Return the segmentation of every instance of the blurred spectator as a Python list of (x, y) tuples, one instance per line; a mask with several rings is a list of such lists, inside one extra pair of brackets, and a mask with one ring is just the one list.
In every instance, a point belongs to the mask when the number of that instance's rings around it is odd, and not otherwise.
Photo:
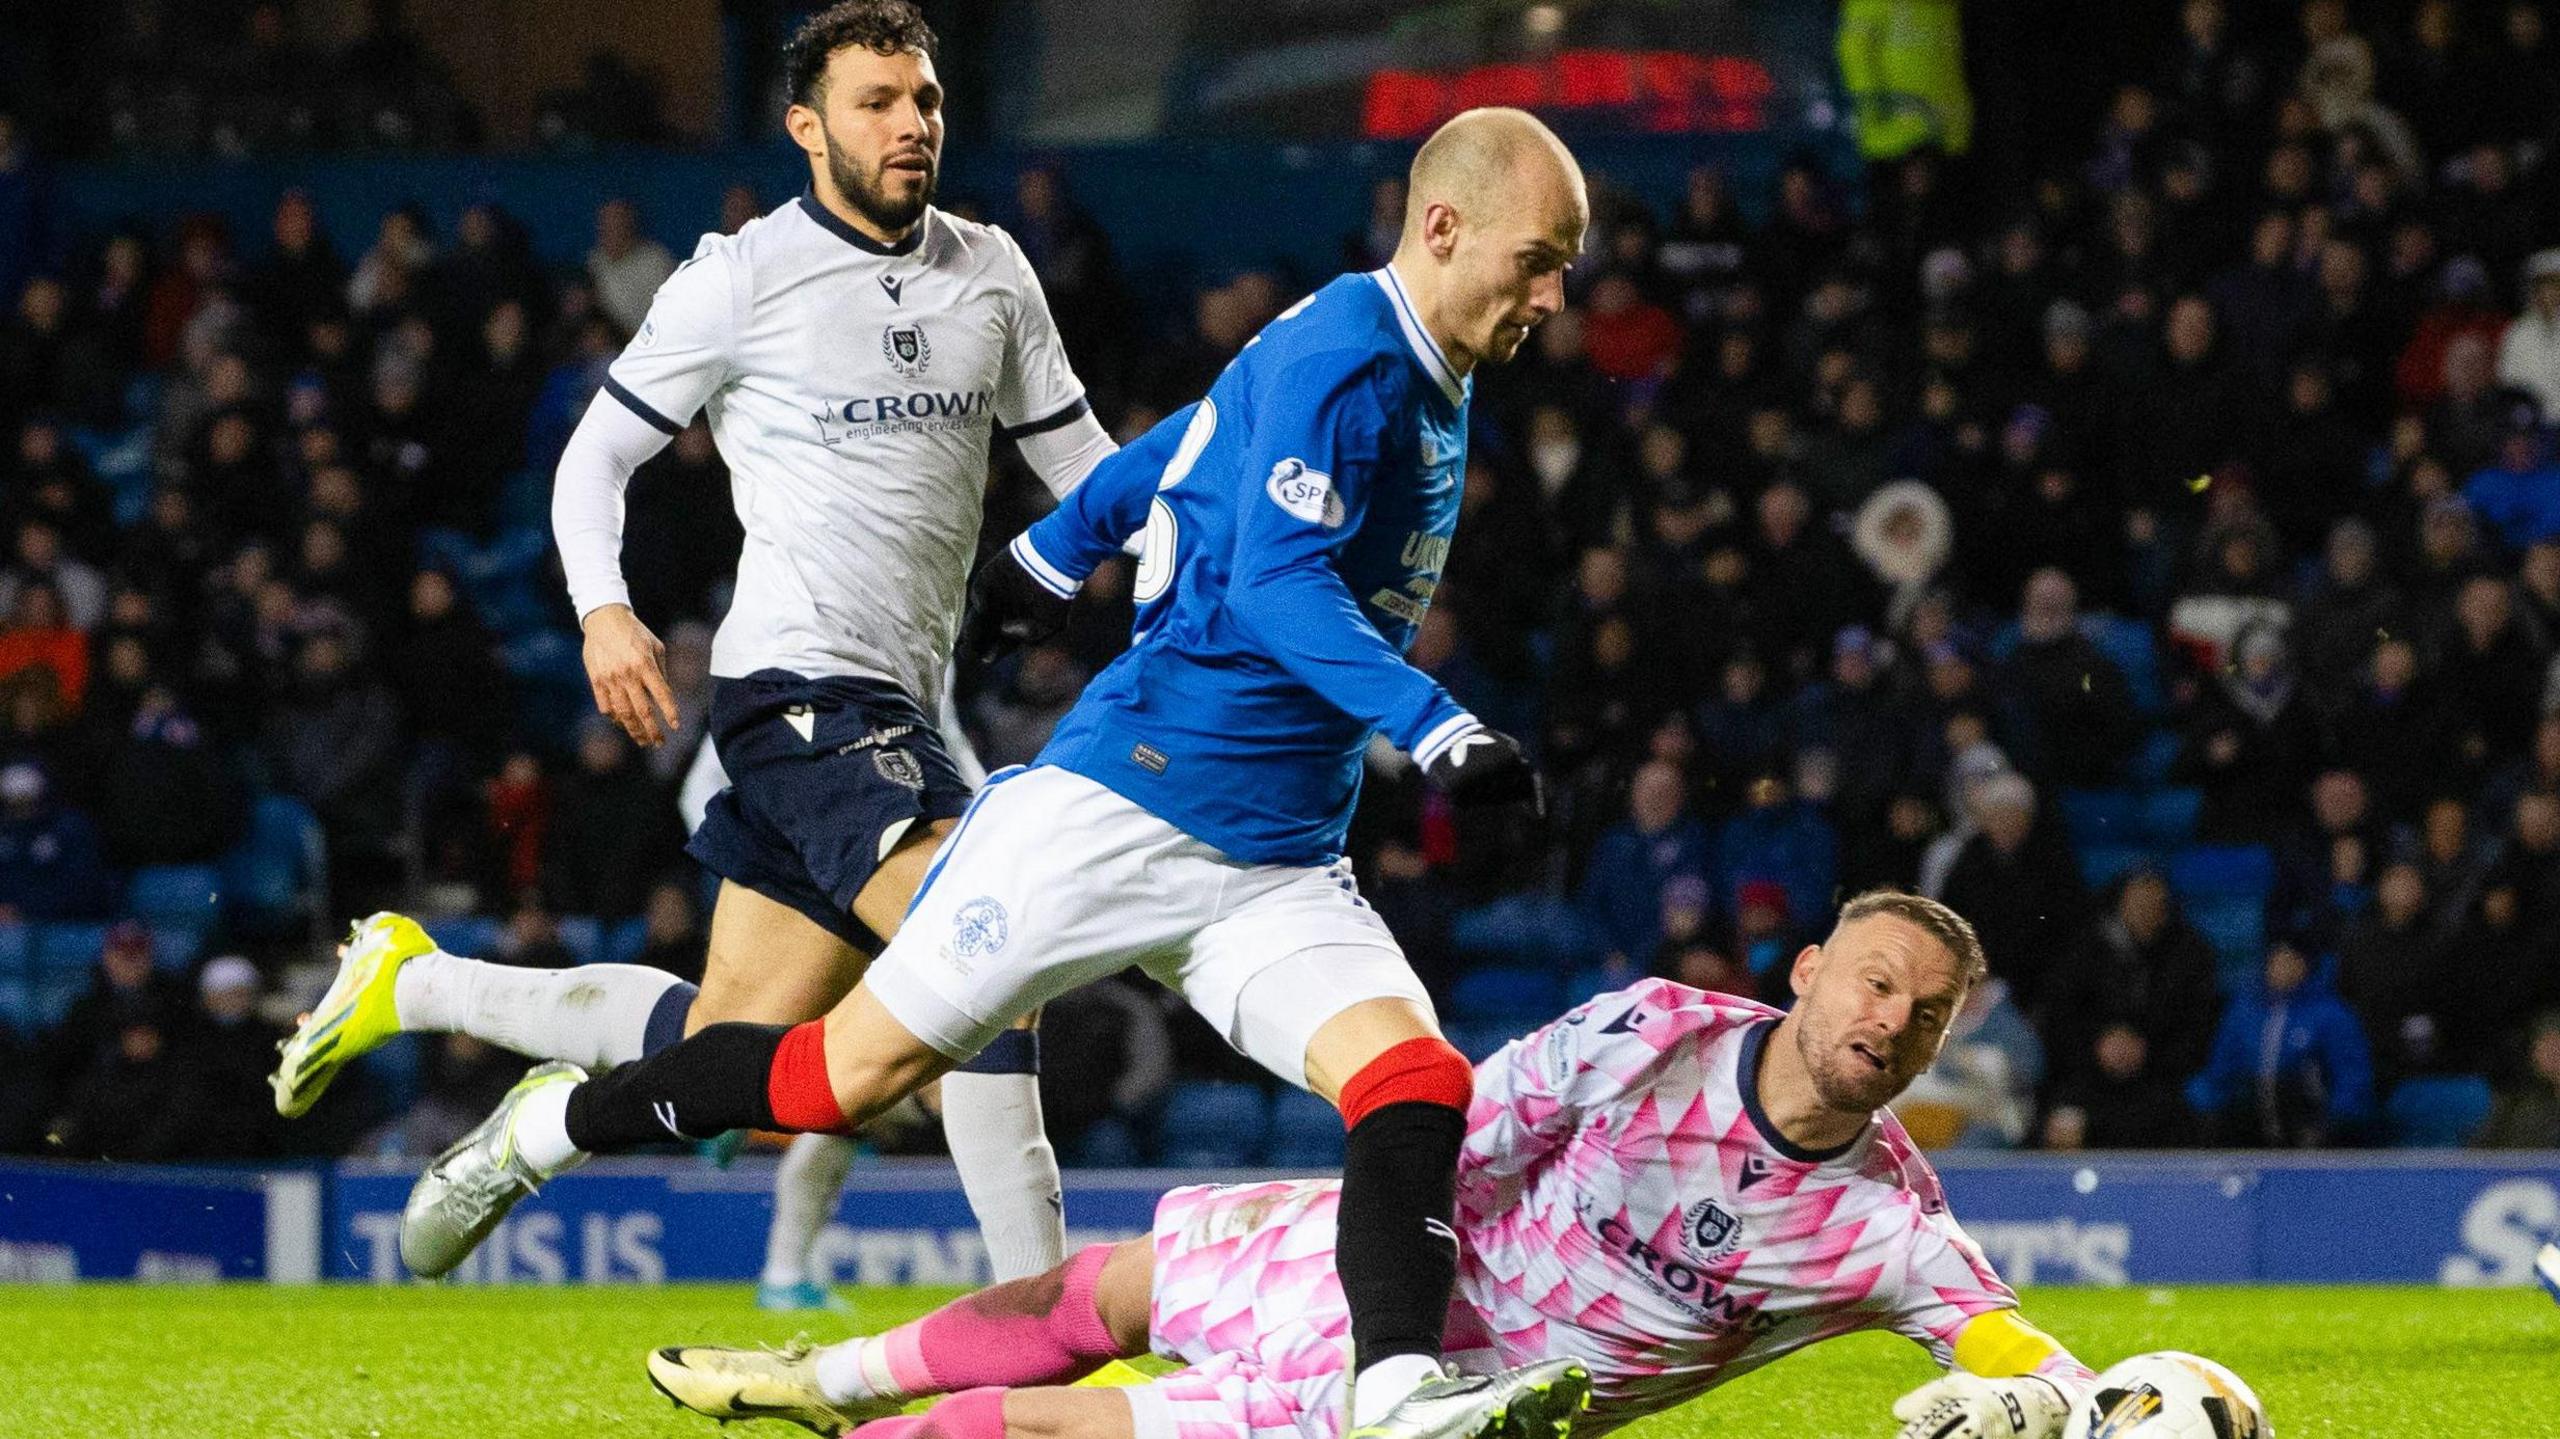
[(302, 639), (292, 661), (292, 687), (267, 714), (264, 738), (266, 757), (277, 788), (307, 802), (322, 817), (340, 846), (380, 844), (398, 823), (397, 791), (401, 721), (398, 703), (385, 685), (357, 667), (351, 636), (341, 627), (319, 630)]
[(2560, 247), (2535, 253), (2524, 267), (2525, 308), (2508, 326), (2501, 338), (2496, 367), (2498, 381), (2530, 396), (2542, 417), (2560, 421)]
[(2063, 1150), (2094, 1148), (2160, 1149), (2194, 1144), (2198, 1138), (2196, 1119), (2181, 1096), (2177, 1080), (2153, 1062), (2144, 1034), (2129, 1024), (2117, 1023), (2098, 1031), (2087, 1052), (2073, 1064), (2044, 1119), (2042, 1138), (2045, 1148)]
[(204, 1109), (210, 1094), (196, 1066), (173, 1044), (165, 1026), (152, 1020), (133, 1016), (116, 1028), (112, 1045), (72, 1081), (51, 1132), (49, 1152), (65, 1157), (139, 1162), (166, 1161), (202, 1153)]
[(618, 726), (599, 715), (581, 722), (575, 769), (559, 781), (555, 793), (555, 817), (544, 838), (544, 893), (550, 907), (557, 912), (621, 919), (641, 912), (653, 882), (679, 848), (675, 810), (667, 795), (648, 778)]
[(2260, 984), (2236, 997), (2222, 1018), (2206, 1068), (2186, 1084), (2185, 1097), (2229, 1145), (2280, 1147), (2321, 1147), (2352, 1142), (2373, 1117), (2375, 1105), (2370, 1051), (2356, 1018), (2300, 949), (2280, 942), (2267, 952)]
[(2365, 776), (2380, 818), (2395, 822), (2413, 821), (2439, 776), (2406, 761), (2412, 754), (2447, 755), (2452, 747), (2453, 718), (2434, 683), (2421, 675), (2416, 646), (2398, 634), (2387, 634), (2372, 645), (2362, 682), (2340, 707), (2330, 727), (2329, 754), (2337, 767)]
[(1838, 764), (1828, 751), (1806, 750), (1799, 759), (1798, 773), (1814, 780), (1809, 793), (1792, 792), (1788, 778), (1773, 772), (1756, 775), (1745, 788), (1743, 809), (1723, 823), (1713, 844), (1711, 872), (1716, 900), (1729, 913), (1738, 913), (1741, 886), (1758, 879), (1774, 883), (1783, 891), (1791, 926), (1798, 932), (1815, 933), (1838, 904), (1838, 836), (1822, 808)]
[(2411, 1075), (2462, 1067), (2470, 1031), (2457, 1012), (2463, 997), (2451, 965), (2451, 953), (2432, 912), (2424, 875), (2417, 865), (2402, 860), (2380, 872), (2373, 909), (2350, 923), (2338, 944), (2340, 991), (2362, 1019), (2385, 1087)]
[(2135, 737), (2133, 701), (2120, 671), (2079, 630), (2076, 586), (2058, 570), (2041, 570), (2026, 582), (2019, 613), (2019, 644), (2006, 669), (2035, 727), (2043, 776), (2053, 783), (2069, 786), (2100, 786), (2113, 783)]
[(404, 1113), (366, 1139), (365, 1149), (377, 1158), (412, 1159), (438, 1154), (479, 1124), (529, 1068), (527, 1061), (467, 1034), (455, 1033), (432, 1037), (420, 1099)]
[(2266, 933), (2297, 940), (2316, 953), (2333, 952), (2343, 926), (2365, 909), (2385, 857), (2384, 831), (2374, 815), (2362, 777), (2352, 771), (2333, 769), (2319, 775), (2309, 786), (2310, 805), (2307, 820), (2299, 817), (2299, 807), (2289, 798), (2269, 801), (2285, 811), (2285, 828), (2278, 832), (2274, 849), (2275, 875), (2265, 906)]
[(2284, 630), (2255, 622), (2239, 631), (2229, 663), (2217, 673), (2187, 719), (2185, 747), (2169, 775), (2172, 781), (2197, 785), (2204, 791), (2198, 837), (2214, 843), (2263, 843), (2285, 824), (2317, 758), (2319, 734), (2309, 698), (2300, 691)]
[(245, 818), (243, 796), (215, 741), (183, 706), (169, 683), (152, 679), (143, 685), (136, 702), (104, 746), (100, 817), (106, 855), (118, 866), (212, 863), (238, 839)]
[(2084, 893), (2067, 847), (2040, 833), (2036, 788), (2023, 776), (2010, 772), (1992, 775), (1974, 787), (1972, 804), (1982, 830), (1964, 843), (1947, 876), (1941, 900), (1974, 923), (1994, 974), (2006, 980), (2022, 1006), (2041, 1005), (2049, 970), (2083, 924)]
[(1901, 627), (1922, 595), (1939, 581), (1954, 553), (1955, 531), (1951, 513), (1940, 494), (1917, 480), (1898, 480), (1875, 489), (1859, 504), (1852, 527), (1852, 549), (1887, 596), (1882, 618), (1888, 630)]
[(2339, 520), (2328, 533), (2322, 570), (2295, 606), (2292, 636), (2299, 666), (2321, 709), (2332, 712), (2345, 699), (2370, 654), (2375, 636), (2399, 630), (2405, 625), (2406, 601), (2381, 566), (2378, 539), (2371, 524), (2357, 516)]
[(2511, 583), (2485, 574), (2467, 581), (2457, 593), (2450, 621), (2441, 632), (2436, 660), (2453, 703), (2459, 743), (2472, 764), (2505, 762), (2524, 752), (2538, 709), (2549, 657), (2542, 643), (2517, 620)]
[(675, 261), (665, 246), (641, 232), (638, 210), (631, 201), (619, 198), (607, 201), (597, 210), (595, 244), (586, 259), (587, 275), (594, 288), (598, 308), (627, 336), (639, 331), (658, 288), (675, 269)]
[(51, 589), (59, 602), (59, 615), (54, 624), (84, 633), (94, 630), (103, 617), (107, 588), (104, 576), (65, 550), (62, 533), (46, 519), (29, 517), (16, 525), (14, 560), (0, 575), (0, 609), (16, 614), (20, 592), (36, 585)]
[(0, 916), (26, 921), (89, 918), (104, 914), (113, 901), (113, 876), (106, 866), (96, 826), (85, 813), (53, 799), (53, 787), (41, 769), (20, 762), (0, 771)]
[(2544, 1149), (2560, 1148), (2560, 1013), (2545, 1013), (2536, 1020), (2527, 1049), (2527, 1075), (2498, 1094), (2487, 1123), (2474, 1143), (2487, 1148)]
[(1080, 988), (1043, 1008), (1041, 1102), (1049, 1134), (1070, 1154), (1084, 1134), (1108, 1118), (1137, 1129), (1173, 1079), (1175, 1046), (1160, 990), (1123, 973)]
[(695, 902), (686, 885), (664, 880), (651, 888), (646, 903), (643, 947), (631, 958), (634, 963), (664, 970), (698, 984), (704, 971), (707, 937), (702, 930)]
[(2090, 1079), (2084, 1068), (2098, 1053), (2099, 1032), (2114, 1026), (2128, 1027), (2144, 1042), (2148, 1067), (2169, 1084), (2196, 1072), (2203, 1065), (2219, 1003), (2214, 950), (2185, 918), (2160, 870), (2143, 866), (2127, 873), (2099, 896), (2100, 915), (2058, 962), (2046, 992), (2044, 1034), (2058, 1079), (2068, 1083)]
[(2044, 1076), (2045, 1054), (2035, 1032), (2013, 1003), (2006, 982), (1995, 976), (1972, 986), (1949, 1028), (1938, 1059), (1895, 1104), (1895, 1112), (1924, 1148), (2004, 1149), (2017, 1147), (2029, 1138), (2035, 1093)]
[(0, 679), (40, 668), (51, 677), (53, 691), (68, 709), (78, 709), (87, 685), (90, 655), (88, 637), (65, 622), (58, 592), (49, 582), (35, 581), (18, 586), (11, 605), (9, 628), (0, 631)]
[(121, 921), (106, 932), (93, 982), (73, 1003), (62, 1021), (45, 1041), (41, 1068), (57, 1094), (114, 1049), (127, 1026), (149, 1026), (160, 1039), (181, 1033), (194, 1009), (193, 998), (183, 978), (154, 968), (154, 945), (150, 931), (135, 921)]
[(1637, 960), (1653, 955), (1660, 938), (1660, 917), (1664, 887), (1677, 876), (1704, 881), (1709, 873), (1712, 840), (1706, 824), (1689, 812), (1685, 778), (1675, 765), (1656, 760), (1637, 769), (1629, 786), (1627, 817), (1601, 835), (1585, 867), (1580, 902), (1615, 954)]
[(238, 955), (224, 955), (207, 963), (198, 977), (199, 1009), (189, 1044), (191, 1061), (203, 1089), (190, 1152), (202, 1156), (265, 1157), (280, 1149), (279, 1121), (266, 1082), (285, 1030), (262, 1019), (255, 1013), (263, 982), (254, 965)]
[(2462, 496), (2509, 551), (2521, 551), (2545, 539), (2560, 536), (2560, 464), (2555, 464), (2532, 402), (2519, 400), (2512, 409), (2492, 463), (2472, 474), (2462, 487)]

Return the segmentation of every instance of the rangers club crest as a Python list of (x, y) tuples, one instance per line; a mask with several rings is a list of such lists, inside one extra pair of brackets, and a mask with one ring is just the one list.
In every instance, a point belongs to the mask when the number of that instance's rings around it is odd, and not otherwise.
[(931, 348), (921, 325), (889, 326), (884, 329), (882, 343), (884, 358), (899, 375), (911, 378), (922, 375), (929, 366)]
[(1003, 948), (1009, 938), (1009, 925), (1007, 913), (1003, 905), (991, 897), (981, 897), (964, 903), (954, 915), (952, 949), (961, 958), (972, 958), (992, 954)]

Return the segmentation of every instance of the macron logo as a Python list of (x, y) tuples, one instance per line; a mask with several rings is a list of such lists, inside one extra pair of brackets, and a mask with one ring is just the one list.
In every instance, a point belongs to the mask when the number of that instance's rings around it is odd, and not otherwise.
[(1459, 1240), (1450, 1225), (1435, 1218), (1426, 1218), (1423, 1222), (1426, 1233), (1432, 1236), (1445, 1241), (1454, 1249), (1459, 1248)]
[(1491, 735), (1483, 732), (1477, 732), (1463, 736), (1452, 743), (1446, 753), (1452, 765), (1463, 766), (1472, 747), (1483, 745), (1494, 745), (1495, 741)]
[(903, 283), (902, 279), (888, 275), (881, 275), (877, 280), (894, 305), (900, 302)]
[(675, 1105), (670, 1101), (657, 1101), (652, 1103), (652, 1112), (657, 1119), (671, 1134), (680, 1139), (687, 1137), (678, 1126)]

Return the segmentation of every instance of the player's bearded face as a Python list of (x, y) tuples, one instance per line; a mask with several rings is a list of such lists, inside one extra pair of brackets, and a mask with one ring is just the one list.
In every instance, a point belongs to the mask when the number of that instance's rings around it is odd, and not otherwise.
[(935, 196), (945, 126), (941, 110), (942, 95), (930, 59), (910, 51), (885, 57), (854, 45), (830, 58), (826, 95), (819, 113), (828, 177), (847, 204), (881, 230), (897, 234), (916, 223)]
[(1841, 1112), (1862, 1112), (1879, 1108), (1898, 1096), (1935, 1061), (1962, 995), (1951, 959), (1902, 921), (1876, 916), (1844, 929), (1826, 944), (1820, 975), (1799, 1001), (1798, 1049), (1823, 1104)]

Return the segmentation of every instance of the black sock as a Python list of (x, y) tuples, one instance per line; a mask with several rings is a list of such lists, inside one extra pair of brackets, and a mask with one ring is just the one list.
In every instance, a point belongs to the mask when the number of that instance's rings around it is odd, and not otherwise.
[(1441, 1103), (1410, 1101), (1384, 1105), (1349, 1130), (1337, 1220), (1337, 1267), (1351, 1319), (1356, 1373), (1391, 1355), (1411, 1354), (1438, 1360), (1458, 1262), (1452, 1226), (1456, 1161), (1466, 1126), (1462, 1112)]
[(734, 1128), (777, 1128), (768, 1097), (768, 1082), (777, 1048), (788, 1031), (786, 1026), (725, 1023), (710, 1025), (685, 1040), (638, 1061), (623, 1064), (575, 1088), (564, 1115), (570, 1142), (588, 1153), (607, 1153), (672, 1139), (708, 1139)]

